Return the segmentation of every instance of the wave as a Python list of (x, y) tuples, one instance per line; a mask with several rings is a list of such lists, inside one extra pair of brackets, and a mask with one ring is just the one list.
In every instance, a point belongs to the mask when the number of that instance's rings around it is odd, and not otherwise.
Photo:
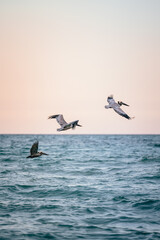
[(159, 188), (160, 173), (159, 169), (160, 163), (160, 136), (81, 136), (69, 136), (65, 135), (51, 136), (37, 136), (41, 143), (40, 148), (48, 153), (50, 156), (25, 160), (35, 136), (33, 135), (25, 135), (23, 136), (4, 136), (0, 144), (1, 165), (0, 178), (1, 182), (0, 191), (0, 239), (63, 239), (67, 240), (72, 239), (131, 239), (160, 239), (159, 220), (160, 207)]
[(139, 200), (138, 202), (132, 204), (133, 207), (138, 207), (140, 209), (156, 209), (154, 210), (160, 209), (160, 200), (158, 199), (141, 199), (143, 200)]
[(156, 147), (160, 148), (160, 144), (158, 143), (159, 144), (154, 144), (154, 147)]
[(131, 201), (126, 197), (124, 196), (115, 196), (112, 200), (118, 203), (127, 203)]
[(148, 156), (144, 156), (141, 158), (141, 162), (160, 162), (160, 156), (156, 157)]

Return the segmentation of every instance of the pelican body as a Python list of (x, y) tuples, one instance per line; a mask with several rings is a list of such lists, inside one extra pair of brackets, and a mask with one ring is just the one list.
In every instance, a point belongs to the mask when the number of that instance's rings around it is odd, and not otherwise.
[(62, 114), (58, 114), (56, 115), (52, 115), (47, 118), (50, 119), (56, 119), (59, 124), (61, 127), (62, 128), (58, 128), (57, 131), (64, 131), (70, 129), (75, 129), (76, 126), (82, 127), (79, 123), (78, 125), (79, 120), (77, 120), (67, 123), (64, 119), (63, 115)]
[(39, 145), (38, 141), (36, 142), (32, 145), (32, 146), (30, 150), (30, 155), (26, 157), (28, 158), (32, 158), (39, 157), (42, 155), (49, 155), (47, 154), (42, 152), (38, 152), (38, 143)]
[(118, 103), (114, 102), (116, 101), (114, 100), (112, 95), (108, 97), (107, 100), (109, 104), (110, 105), (105, 105), (106, 110), (107, 109), (111, 108), (117, 113), (121, 116), (124, 117), (129, 120), (132, 119), (132, 118), (127, 115), (120, 107), (120, 106), (125, 105), (125, 106), (129, 106), (129, 105), (122, 102), (123, 101), (118, 101)]

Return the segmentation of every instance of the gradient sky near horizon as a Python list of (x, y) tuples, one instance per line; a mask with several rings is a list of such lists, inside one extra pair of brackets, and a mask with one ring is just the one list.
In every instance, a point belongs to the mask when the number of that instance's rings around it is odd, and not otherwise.
[[(39, 133), (60, 134), (56, 130), (59, 126), (55, 120), (47, 120), (49, 115), (62, 113), (67, 122), (79, 119), (79, 123), (84, 127), (66, 131), (66, 134), (160, 134), (160, 0), (154, 0), (36, 0), (0, 0), (0, 79), (1, 83), (0, 94), (0, 133)], [(107, 104), (107, 96), (113, 94), (116, 101), (121, 100), (129, 104), (129, 108), (124, 106), (123, 111), (136, 118), (130, 121), (121, 117), (112, 110), (106, 110), (103, 106)]]

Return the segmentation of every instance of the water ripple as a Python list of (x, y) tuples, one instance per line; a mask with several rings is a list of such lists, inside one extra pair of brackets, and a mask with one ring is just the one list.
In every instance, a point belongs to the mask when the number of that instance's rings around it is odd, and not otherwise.
[[(160, 135), (45, 135), (1, 135), (0, 150), (0, 160), (1, 164), (0, 175), (1, 184), (0, 189), (0, 239), (9, 240), (15, 239), (20, 240), (25, 239), (29, 240), (50, 239), (62, 240), (79, 239), (111, 239), (124, 240), (133, 239), (156, 240), (160, 238), (160, 232), (159, 228), (160, 216)], [(50, 155), (34, 159), (25, 159), (29, 153), (30, 147), (35, 140), (39, 140), (41, 148)]]

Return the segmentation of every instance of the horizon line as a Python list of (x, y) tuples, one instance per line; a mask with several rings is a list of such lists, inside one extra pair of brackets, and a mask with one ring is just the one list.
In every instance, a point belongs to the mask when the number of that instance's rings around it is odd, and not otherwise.
[(58, 136), (63, 135), (160, 135), (160, 133), (76, 133), (78, 134), (72, 133), (59, 133), (61, 134), (55, 133), (0, 133), (0, 135), (60, 135)]

